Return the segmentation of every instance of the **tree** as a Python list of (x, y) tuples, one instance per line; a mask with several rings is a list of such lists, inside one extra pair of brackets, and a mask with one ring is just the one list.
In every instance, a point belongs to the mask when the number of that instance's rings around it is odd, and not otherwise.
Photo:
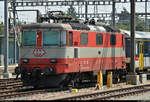
[[(117, 25), (118, 28), (126, 30), (130, 30), (130, 13), (125, 9), (127, 8), (123, 8), (123, 11), (120, 12), (122, 13), (118, 15), (119, 17), (119, 22), (118, 20), (119, 23)], [(140, 19), (137, 15), (136, 17), (136, 31), (144, 31), (144, 23), (141, 17)]]
[(119, 23), (123, 24), (127, 24), (127, 26), (130, 22), (130, 15), (126, 8), (123, 8), (123, 11), (120, 12), (122, 13), (118, 15), (119, 17)]
[(128, 24), (129, 25), (123, 24), (117, 24), (117, 28), (119, 28), (125, 30), (130, 30), (130, 25)]
[(136, 18), (136, 30), (139, 31), (144, 31), (144, 26), (145, 28), (144, 23), (141, 18)]
[(74, 7), (71, 5), (69, 9), (68, 7), (67, 15), (72, 17), (73, 18), (78, 18), (77, 15), (77, 14)]

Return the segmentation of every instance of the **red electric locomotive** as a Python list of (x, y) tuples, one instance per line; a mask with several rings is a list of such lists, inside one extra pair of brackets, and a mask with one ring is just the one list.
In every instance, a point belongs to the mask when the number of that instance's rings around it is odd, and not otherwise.
[(22, 42), (20, 48), (20, 52), (19, 67), (15, 69), (17, 74), (21, 73), (21, 79), (25, 86), (30, 85), (37, 87), (37, 86), (52, 87), (57, 87), (61, 85), (65, 85), (69, 84), (73, 80), (80, 80), (93, 78), (94, 71), (102, 70), (104, 71), (109, 70), (113, 70), (117, 72), (126, 68), (125, 59), (125, 35), (118, 32), (114, 30), (107, 26), (93, 25), (88, 24), (72, 23), (39, 23), (35, 24), (27, 24), (22, 26)]

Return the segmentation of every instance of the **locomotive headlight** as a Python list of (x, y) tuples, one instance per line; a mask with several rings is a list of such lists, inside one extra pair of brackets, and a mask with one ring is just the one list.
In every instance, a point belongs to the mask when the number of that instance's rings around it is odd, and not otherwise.
[(51, 61), (49, 62), (53, 63), (57, 63), (57, 60), (54, 58), (53, 58), (49, 60)]
[(24, 63), (28, 63), (29, 61), (29, 59), (22, 59), (23, 64)]

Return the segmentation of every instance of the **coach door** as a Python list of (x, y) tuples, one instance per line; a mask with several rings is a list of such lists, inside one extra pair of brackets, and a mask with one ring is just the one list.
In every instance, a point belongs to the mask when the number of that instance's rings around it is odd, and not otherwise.
[(144, 61), (143, 52), (143, 42), (140, 42), (139, 45), (139, 70), (143, 70)]

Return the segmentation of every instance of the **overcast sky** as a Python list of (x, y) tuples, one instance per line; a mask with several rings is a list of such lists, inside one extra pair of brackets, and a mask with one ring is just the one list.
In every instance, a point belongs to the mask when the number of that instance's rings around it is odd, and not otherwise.
[[(53, 10), (51, 11), (56, 10), (54, 11), (58, 10), (67, 11), (68, 7), (67, 5), (67, 7), (63, 6), (55, 6), (51, 7), (21, 7), (16, 9), (36, 9), (40, 10), (40, 11), (42, 14), (46, 12), (48, 10)], [(18, 12), (18, 16), (21, 21), (35, 22), (36, 20), (36, 13), (34, 12)], [(124, 7), (130, 12), (130, 4), (128, 3), (117, 3), (116, 5), (116, 9), (117, 11), (115, 12), (120, 13), (122, 11)], [(98, 6), (98, 12), (101, 13), (110, 13), (112, 9), (110, 8), (112, 8), (111, 5), (106, 5), (108, 6), (103, 5), (99, 5), (101, 6)], [(136, 3), (136, 12), (143, 12), (144, 14), (145, 10), (145, 3)], [(4, 18), (3, 19), (4, 15), (4, 4), (1, 0), (0, 2), (0, 22), (2, 22)], [(94, 8), (94, 6), (88, 6), (88, 12), (91, 13), (93, 12)], [(150, 2), (148, 2), (148, 12), (150, 12)], [(78, 13), (78, 7), (76, 5), (75, 9), (77, 10)], [(84, 5), (82, 8), (82, 12), (84, 12)]]

